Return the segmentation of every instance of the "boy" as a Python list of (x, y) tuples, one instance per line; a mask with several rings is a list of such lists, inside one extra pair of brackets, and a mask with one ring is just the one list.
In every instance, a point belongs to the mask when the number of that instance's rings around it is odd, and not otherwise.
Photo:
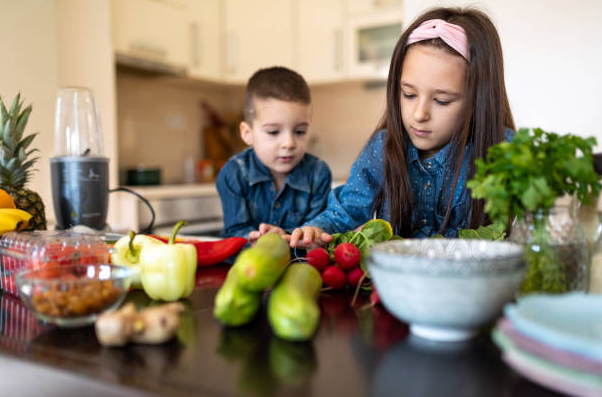
[(225, 237), (238, 236), (247, 238), (253, 243), (260, 235), (270, 232), (282, 234), (289, 233), (296, 227), (313, 218), (325, 208), (331, 184), (331, 173), (327, 164), (313, 155), (306, 153), (310, 115), (310, 92), (306, 82), (298, 73), (283, 67), (272, 67), (257, 71), (248, 81), (244, 103), (244, 119), (240, 125), (241, 138), (250, 147), (232, 157), (220, 171), (216, 183), (222, 205), (224, 217), (224, 233)]

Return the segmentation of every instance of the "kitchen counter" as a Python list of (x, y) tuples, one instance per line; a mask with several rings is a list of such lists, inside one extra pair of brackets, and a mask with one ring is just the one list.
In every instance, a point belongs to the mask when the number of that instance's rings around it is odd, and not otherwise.
[[(171, 227), (178, 221), (183, 219), (189, 221), (189, 230), (194, 222), (203, 225), (199, 231), (220, 230), (223, 226), (221, 204), (217, 190), (214, 183), (202, 183), (200, 184), (183, 184), (148, 186), (126, 186), (146, 199), (154, 209), (156, 217), (154, 223), (155, 227)], [(130, 230), (142, 230), (149, 225), (152, 215), (146, 204), (136, 196), (125, 192), (120, 192), (115, 197), (115, 208), (119, 214), (111, 218), (111, 226), (113, 231), (125, 233)], [(164, 233), (163, 229), (154, 232)]]
[(177, 184), (167, 185), (145, 186), (124, 186), (127, 188), (135, 191), (149, 200), (191, 197), (217, 196), (218, 194), (215, 183), (200, 183), (198, 184)]
[[(351, 292), (323, 292), (320, 298), (321, 324), (313, 340), (303, 343), (293, 343), (280, 340), (271, 333), (265, 314), (265, 302), (258, 318), (250, 325), (238, 328), (223, 328), (212, 316), (213, 300), (218, 287), (223, 282), (228, 266), (221, 265), (199, 269), (197, 276), (197, 287), (186, 303), (187, 307), (177, 339), (160, 346), (129, 345), (124, 348), (103, 348), (98, 344), (92, 327), (76, 328), (59, 328), (39, 322), (24, 308), (18, 299), (9, 295), (1, 295), (0, 328), (0, 367), (2, 371), (2, 394), (25, 396), (178, 396), (422, 396), (514, 396), (551, 397), (560, 395), (523, 379), (503, 363), (487, 332), (467, 344), (435, 344), (408, 335), (408, 326), (396, 320), (381, 308), (363, 308), (367, 298), (363, 295), (354, 309), (349, 306)], [(131, 291), (128, 298), (141, 307), (151, 302), (142, 291)]]

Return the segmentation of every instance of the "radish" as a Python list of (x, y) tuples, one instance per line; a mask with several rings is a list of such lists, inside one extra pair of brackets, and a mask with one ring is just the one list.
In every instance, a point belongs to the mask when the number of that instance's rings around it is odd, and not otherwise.
[(330, 264), (330, 257), (327, 251), (323, 248), (316, 248), (307, 252), (306, 258), (308, 263), (321, 272)]
[(346, 275), (344, 271), (340, 268), (336, 266), (332, 265), (326, 268), (322, 274), (324, 284), (334, 289), (339, 289), (343, 288), (346, 284)]
[(359, 267), (356, 267), (347, 273), (347, 282), (350, 286), (355, 287), (357, 286), (360, 280), (363, 276), (364, 274), (363, 270)]
[(358, 266), (361, 258), (361, 254), (358, 248), (354, 244), (350, 243), (340, 243), (336, 248), (334, 252), (335, 261), (340, 267), (346, 270), (350, 270)]

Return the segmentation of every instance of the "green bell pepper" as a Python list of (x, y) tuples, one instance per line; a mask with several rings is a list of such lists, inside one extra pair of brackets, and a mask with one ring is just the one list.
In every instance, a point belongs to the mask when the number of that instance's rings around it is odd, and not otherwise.
[(186, 222), (180, 221), (175, 226), (168, 243), (148, 246), (140, 252), (140, 270), (143, 289), (154, 300), (174, 301), (189, 296), (195, 287), (195, 279), (197, 264), (197, 257), (196, 248), (190, 244), (174, 244), (176, 234)]
[(140, 276), (140, 253), (146, 246), (162, 244), (164, 243), (152, 237), (144, 235), (138, 235), (133, 231), (131, 231), (128, 236), (123, 236), (115, 243), (113, 252), (111, 255), (111, 259), (112, 263), (129, 267), (132, 270), (130, 280), (131, 284), (131, 288), (141, 289), (142, 287)]

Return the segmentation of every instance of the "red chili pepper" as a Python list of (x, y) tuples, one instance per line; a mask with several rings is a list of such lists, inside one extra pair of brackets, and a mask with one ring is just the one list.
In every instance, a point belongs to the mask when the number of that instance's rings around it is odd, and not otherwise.
[[(193, 244), (197, 251), (197, 266), (210, 266), (222, 262), (231, 256), (239, 252), (248, 241), (246, 238), (238, 237), (231, 237), (216, 241), (201, 241), (189, 239), (176, 239), (176, 243), (184, 243)], [(169, 240), (163, 236), (149, 235), (164, 242)]]

